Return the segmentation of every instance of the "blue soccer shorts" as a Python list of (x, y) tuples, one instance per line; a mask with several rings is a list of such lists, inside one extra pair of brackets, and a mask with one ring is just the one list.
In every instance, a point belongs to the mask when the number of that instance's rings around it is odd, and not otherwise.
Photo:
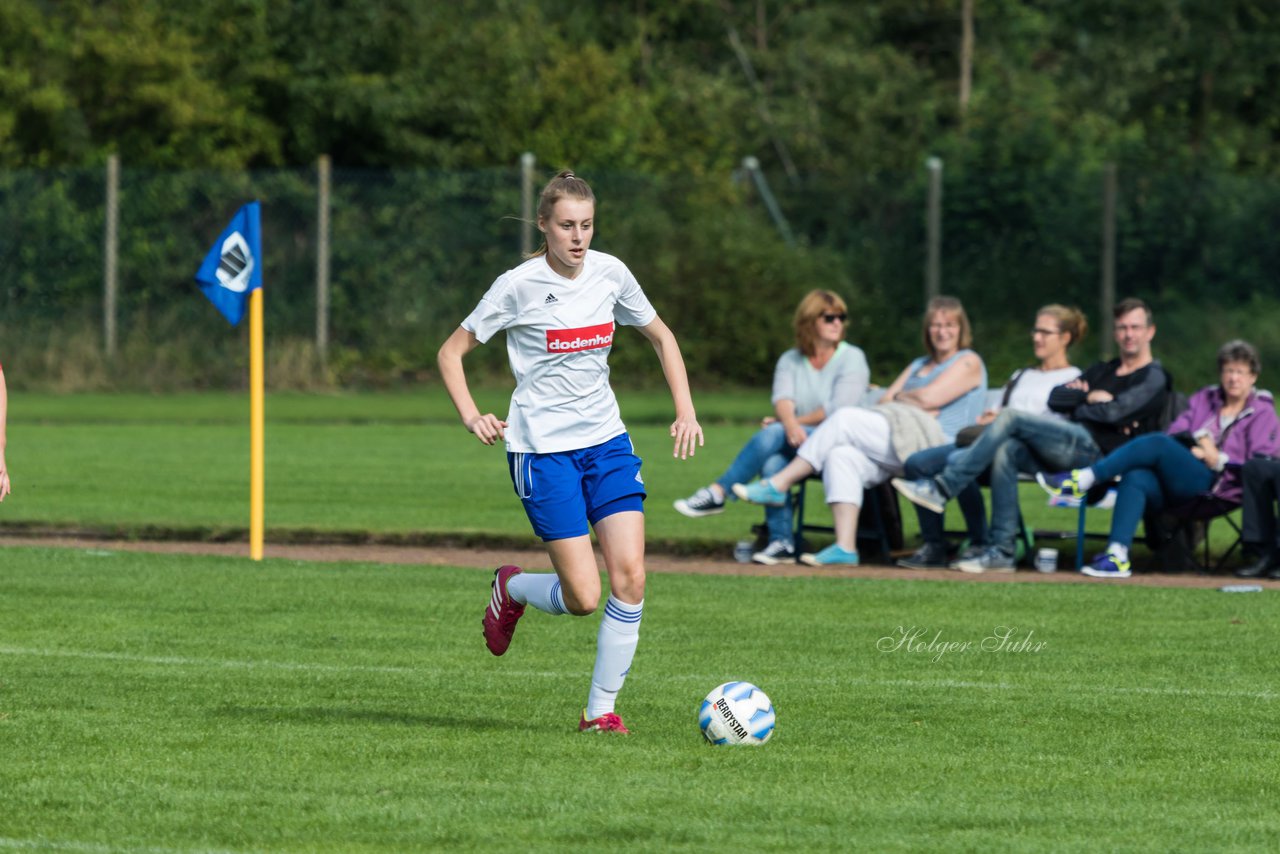
[(588, 534), (592, 525), (610, 515), (625, 511), (642, 511), (646, 492), (640, 472), (642, 461), (635, 453), (628, 435), (624, 433), (601, 444), (584, 449), (546, 454), (508, 452), (508, 464), (515, 492), (521, 500), (535, 533), (544, 541), (564, 539)]

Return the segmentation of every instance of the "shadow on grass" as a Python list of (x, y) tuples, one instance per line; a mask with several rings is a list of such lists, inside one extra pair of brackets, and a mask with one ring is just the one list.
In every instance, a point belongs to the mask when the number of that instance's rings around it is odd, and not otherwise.
[(347, 707), (302, 707), (290, 708), (243, 706), (227, 706), (217, 710), (214, 715), (224, 718), (273, 722), (322, 725), (350, 723), (368, 723), (401, 726), (474, 730), (507, 730), (510, 725), (489, 717), (479, 716), (472, 718), (456, 716), (424, 715)]

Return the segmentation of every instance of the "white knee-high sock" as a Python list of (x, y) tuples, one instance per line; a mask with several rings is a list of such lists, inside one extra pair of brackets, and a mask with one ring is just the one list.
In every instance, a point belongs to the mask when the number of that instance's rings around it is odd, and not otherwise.
[(1096, 482), (1096, 476), (1091, 468), (1085, 468), (1077, 471), (1077, 481), (1078, 485), (1081, 490), (1090, 490)]
[(616, 700), (631, 666), (637, 646), (644, 601), (635, 605), (623, 603), (610, 595), (606, 602), (597, 640), (597, 656), (593, 672), (586, 713), (587, 719), (593, 719), (614, 711)]
[(554, 615), (562, 615), (568, 613), (563, 601), (560, 581), (555, 573), (522, 573), (510, 579), (507, 586), (507, 590), (510, 596), (519, 603), (532, 606), (538, 610)]

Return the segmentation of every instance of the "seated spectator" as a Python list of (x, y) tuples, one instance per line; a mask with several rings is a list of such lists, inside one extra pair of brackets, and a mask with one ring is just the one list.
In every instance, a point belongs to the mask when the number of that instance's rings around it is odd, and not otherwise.
[(4, 500), (11, 490), (9, 474), (5, 460), (7, 405), (7, 389), (2, 366), (0, 366), (0, 501)]
[(1081, 571), (1092, 577), (1130, 577), (1129, 553), (1138, 524), (1147, 509), (1158, 510), (1188, 503), (1200, 494), (1210, 492), (1228, 502), (1239, 502), (1242, 492), (1240, 477), (1227, 463), (1248, 460), (1254, 453), (1273, 454), (1280, 449), (1280, 424), (1269, 392), (1255, 390), (1261, 361), (1254, 346), (1236, 339), (1222, 346), (1217, 355), (1220, 383), (1203, 388), (1190, 398), (1188, 407), (1161, 433), (1152, 433), (1134, 438), (1089, 467), (1058, 474), (1037, 474), (1037, 480), (1050, 495), (1083, 498), (1093, 485), (1119, 478), (1108, 547)]
[[(1037, 366), (1016, 370), (1006, 384), (1004, 394), (998, 407), (983, 412), (976, 422), (984, 427), (992, 422), (1000, 410), (1008, 408), (1037, 415), (1049, 415), (1048, 398), (1052, 388), (1079, 377), (1081, 370), (1071, 365), (1068, 350), (1083, 338), (1087, 330), (1087, 318), (1077, 309), (1051, 303), (1037, 312), (1031, 334), (1034, 355), (1038, 361)], [(914, 554), (897, 562), (899, 566), (915, 569), (944, 567), (949, 566), (943, 514), (918, 505), (916, 507), (923, 544)], [(985, 507), (977, 481), (964, 485), (956, 497), (966, 521), (970, 545), (960, 556), (959, 561), (975, 558), (988, 549)], [(935, 476), (944, 470), (950, 457), (959, 450), (955, 442), (915, 453), (904, 462), (903, 477), (909, 481)], [(970, 427), (963, 430), (962, 434), (979, 428)]]
[(1275, 506), (1280, 496), (1280, 460), (1273, 456), (1256, 456), (1244, 462), (1242, 469), (1242, 540), (1246, 564), (1235, 573), (1238, 577), (1280, 579), (1280, 550), (1277, 543), (1277, 522)]
[(927, 354), (910, 362), (873, 408), (847, 407), (837, 410), (798, 448), (795, 458), (777, 473), (749, 485), (737, 483), (731, 487), (737, 496), (753, 503), (779, 507), (785, 502), (789, 488), (815, 473), (822, 473), (826, 499), (833, 512), (836, 542), (816, 553), (801, 555), (802, 562), (816, 566), (859, 564), (855, 535), (864, 489), (878, 484), (902, 469), (902, 461), (917, 451), (951, 442), (958, 430), (976, 419), (984, 402), (987, 378), (984, 362), (971, 348), (970, 323), (959, 300), (949, 297), (935, 297), (929, 304), (924, 315), (923, 336)]
[(1151, 343), (1156, 331), (1150, 309), (1139, 299), (1125, 299), (1113, 309), (1119, 358), (1091, 365), (1080, 377), (1052, 390), (1047, 403), (1051, 412), (1067, 416), (1035, 415), (1010, 408), (1004, 410), (984, 430), (975, 443), (949, 459), (943, 471), (934, 477), (915, 480), (894, 479), (893, 486), (912, 502), (942, 513), (946, 502), (990, 467), (991, 497), (990, 547), (981, 555), (957, 562), (954, 568), (967, 572), (1014, 572), (1016, 561), (1015, 543), (1019, 528), (1018, 477), (1020, 472), (1060, 471), (1089, 465), (1136, 435), (1159, 429), (1170, 387), (1169, 377), (1152, 355)]
[[(827, 290), (814, 290), (802, 299), (793, 318), (797, 346), (784, 352), (777, 362), (773, 378), (772, 403), (775, 415), (763, 419), (761, 429), (747, 442), (719, 479), (674, 503), (675, 509), (686, 516), (700, 517), (721, 513), (733, 484), (776, 473), (788, 463), (813, 429), (838, 407), (856, 405), (866, 392), (870, 372), (863, 350), (844, 341), (847, 316), (846, 303), (836, 294)], [(792, 510), (789, 497), (785, 505), (765, 508), (765, 518), (769, 540), (767, 547), (753, 555), (753, 562), (769, 565), (796, 560), (792, 538)]]

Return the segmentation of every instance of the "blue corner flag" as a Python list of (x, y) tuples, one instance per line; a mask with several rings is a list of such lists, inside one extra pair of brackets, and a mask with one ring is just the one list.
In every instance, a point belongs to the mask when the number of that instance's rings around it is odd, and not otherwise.
[(249, 292), (262, 287), (262, 279), (259, 202), (254, 201), (244, 205), (236, 214), (209, 251), (195, 276), (196, 281), (205, 295), (232, 325), (238, 325), (244, 314)]

